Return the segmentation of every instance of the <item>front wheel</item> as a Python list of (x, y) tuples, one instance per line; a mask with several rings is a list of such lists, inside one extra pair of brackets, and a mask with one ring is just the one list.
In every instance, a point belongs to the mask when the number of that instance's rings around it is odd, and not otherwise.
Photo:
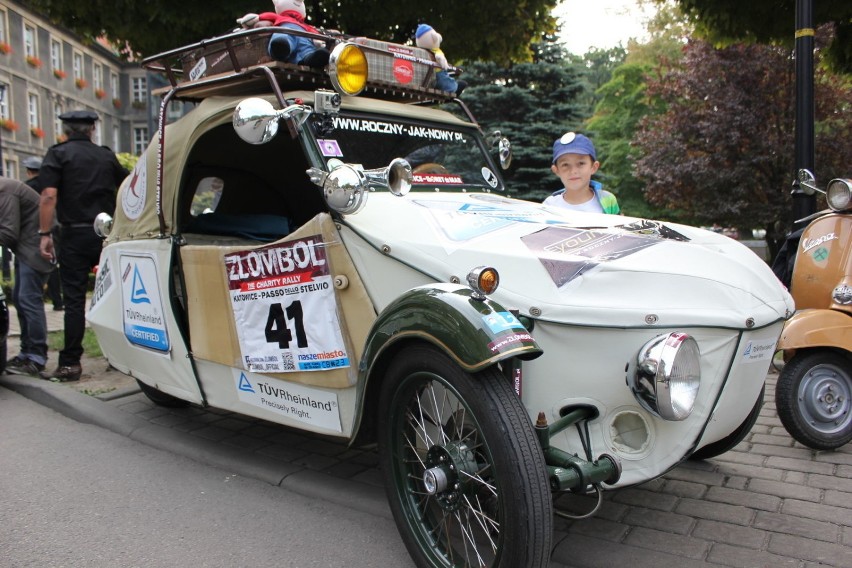
[(551, 549), (553, 512), (543, 455), (527, 412), (504, 376), (495, 367), (476, 374), (466, 373), (441, 352), (428, 346), (416, 346), (403, 351), (391, 364), (381, 390), (379, 428), (379, 457), (392, 512), (408, 551), (419, 567), (476, 567), (531, 568), (547, 566)]
[(171, 408), (180, 408), (188, 406), (189, 402), (178, 398), (163, 392), (137, 379), (138, 385), (147, 398), (156, 404), (160, 406)]
[(832, 450), (852, 441), (852, 366), (849, 359), (840, 354), (826, 350), (800, 351), (788, 362), (780, 373), (776, 389), (776, 406), (782, 424), (794, 439), (811, 448), (821, 450)]

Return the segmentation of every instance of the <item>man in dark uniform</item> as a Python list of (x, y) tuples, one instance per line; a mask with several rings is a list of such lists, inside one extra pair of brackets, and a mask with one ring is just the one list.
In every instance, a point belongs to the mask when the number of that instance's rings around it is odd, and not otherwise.
[[(57, 265), (49, 275), (47, 285), (47, 294), (53, 304), (53, 311), (64, 311), (64, 304), (61, 292), (61, 286), (58, 266)], [(43, 188), (39, 178), (39, 172), (42, 160), (37, 157), (28, 157), (21, 162), (26, 171), (27, 178), (24, 183), (32, 188), (40, 194)], [(58, 249), (57, 245), (58, 237), (58, 227), (55, 227), (53, 236), (54, 244), (54, 248)]]
[(45, 258), (56, 258), (51, 229), (55, 214), (59, 223), (61, 244), (58, 260), (61, 266), (60, 277), (65, 298), (64, 347), (59, 353), (58, 368), (52, 373), (42, 373), (42, 378), (64, 382), (78, 380), (82, 373), (80, 362), (83, 353), (82, 342), (85, 331), (85, 306), (89, 275), (93, 267), (98, 264), (103, 241), (93, 230), (94, 218), (101, 212), (115, 212), (117, 187), (129, 173), (120, 164), (111, 149), (94, 144), (91, 139), (98, 115), (93, 111), (79, 110), (59, 114), (67, 140), (49, 148), (42, 162), (40, 178), (43, 188), (40, 200), (40, 251)]

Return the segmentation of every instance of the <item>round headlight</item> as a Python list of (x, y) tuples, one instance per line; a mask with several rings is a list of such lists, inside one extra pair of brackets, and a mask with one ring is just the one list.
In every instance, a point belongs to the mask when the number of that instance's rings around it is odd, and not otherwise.
[(341, 43), (336, 46), (330, 55), (329, 64), (329, 76), (336, 91), (348, 95), (357, 95), (365, 88), (368, 75), (368, 64), (364, 52), (356, 45), (349, 43)]
[(850, 180), (837, 178), (828, 183), (826, 191), (826, 200), (830, 208), (836, 211), (842, 211), (848, 209), (852, 203), (852, 183)]
[(686, 419), (692, 411), (698, 394), (700, 379), (700, 354), (697, 342), (689, 335), (677, 331), (666, 335), (658, 336), (644, 345), (638, 354), (636, 370), (630, 378), (629, 385), (640, 404), (648, 410), (666, 420), (678, 421)]
[(359, 212), (366, 203), (367, 195), (364, 190), (365, 186), (365, 181), (362, 175), (353, 167), (349, 165), (342, 165), (331, 171), (326, 178), (323, 185), (323, 190), (325, 199), (330, 208), (344, 214), (353, 214)]

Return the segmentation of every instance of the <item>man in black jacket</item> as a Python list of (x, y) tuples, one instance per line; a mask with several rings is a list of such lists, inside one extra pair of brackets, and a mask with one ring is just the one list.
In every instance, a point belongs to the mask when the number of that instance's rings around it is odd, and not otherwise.
[(83, 353), (82, 342), (85, 331), (85, 309), (89, 275), (93, 267), (98, 264), (103, 240), (94, 232), (93, 222), (99, 212), (114, 212), (118, 187), (128, 173), (109, 148), (94, 144), (91, 139), (98, 116), (94, 111), (76, 110), (59, 115), (67, 140), (50, 148), (42, 161), (40, 177), (43, 187), (40, 204), (40, 249), (44, 258), (56, 258), (51, 228), (55, 214), (59, 222), (61, 246), (59, 250), (60, 275), (65, 299), (64, 345), (59, 355), (58, 368), (52, 373), (43, 373), (42, 378), (64, 382), (78, 380), (83, 372), (79, 361)]

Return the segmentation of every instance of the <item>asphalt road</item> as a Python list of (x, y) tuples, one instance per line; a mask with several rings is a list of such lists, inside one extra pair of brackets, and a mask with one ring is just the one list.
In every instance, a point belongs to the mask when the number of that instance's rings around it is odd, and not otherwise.
[(0, 388), (0, 457), (0, 565), (7, 567), (168, 567), (172, 566), (215, 567), (402, 567), (412, 565), (392, 521), (317, 498), (312, 498), (161, 450), (101, 428), (72, 420), (5, 388)]

